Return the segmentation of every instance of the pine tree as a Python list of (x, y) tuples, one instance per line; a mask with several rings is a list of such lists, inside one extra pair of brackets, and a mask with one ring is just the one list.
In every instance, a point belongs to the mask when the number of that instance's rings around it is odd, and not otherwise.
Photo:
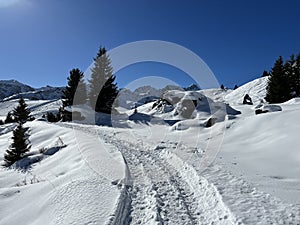
[(94, 57), (94, 66), (91, 70), (92, 74), (91, 73), (91, 78), (89, 81), (90, 89), (89, 98), (91, 107), (95, 109), (96, 112), (101, 112), (111, 114), (113, 104), (118, 94), (117, 86), (115, 82), (115, 78), (116, 78), (113, 74), (113, 70), (109, 56), (108, 56), (105, 48), (101, 47), (100, 48), (95, 59)]
[(25, 153), (29, 151), (31, 146), (28, 145), (28, 134), (26, 134), (26, 131), (29, 129), (22, 126), (22, 123), (19, 123), (17, 127), (13, 132), (13, 136), (12, 138), (13, 142), (9, 148), (6, 152), (4, 156), (4, 159), (8, 167), (14, 163), (19, 160), (23, 158)]
[(223, 84), (219, 87), (223, 90), (225, 89), (225, 88)]
[(27, 105), (22, 97), (19, 100), (19, 105), (13, 110), (13, 114), (15, 121), (20, 123), (24, 123), (28, 120), (30, 119), (30, 111), (27, 107)]
[[(87, 93), (86, 86), (83, 79), (84, 77), (84, 73), (77, 68), (76, 69), (72, 69), (68, 78), (67, 77), (68, 83), (68, 85), (65, 90), (63, 94), (63, 105), (64, 107), (73, 105), (73, 104), (77, 105), (86, 103), (87, 97)], [(76, 99), (75, 96), (75, 92), (76, 94)]]
[(236, 84), (233, 89), (234, 90), (236, 90), (238, 87)]
[(265, 70), (264, 69), (262, 76), (263, 77), (268, 77), (270, 75), (269, 72), (268, 72)]
[(281, 103), (286, 101), (290, 99), (291, 97), (290, 93), (289, 80), (287, 73), (286, 74), (287, 65), (283, 66), (283, 58), (280, 56), (276, 61), (271, 71), (270, 76), (268, 83), (267, 90), (267, 94), (265, 99), (270, 103)]

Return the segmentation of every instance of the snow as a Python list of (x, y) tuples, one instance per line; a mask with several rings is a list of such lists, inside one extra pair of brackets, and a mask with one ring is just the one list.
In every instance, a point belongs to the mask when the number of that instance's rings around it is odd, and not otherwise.
[[(36, 152), (43, 148), (49, 148), (55, 146), (59, 136), (67, 147), (61, 149), (53, 155), (49, 156), (38, 163), (33, 164), (31, 168), (23, 172), (15, 170), (0, 168), (0, 203), (1, 211), (0, 224), (75, 224), (103, 224), (107, 222), (115, 210), (119, 198), (121, 193), (121, 187), (112, 184), (113, 181), (125, 179), (125, 166), (121, 154), (115, 149), (102, 142), (96, 137), (90, 136), (76, 130), (76, 136), (72, 129), (42, 122), (35, 121), (26, 123), (30, 130), (31, 135), (30, 140), (32, 146), (31, 151)], [(9, 145), (9, 138), (13, 135), (9, 132), (1, 135), (0, 150), (1, 159), (5, 150)]]
[(262, 100), (263, 102), (266, 95), (266, 88), (268, 81), (269, 77), (261, 77), (243, 85), (234, 90), (230, 93), (226, 95), (224, 99), (228, 103), (232, 105), (235, 105), (242, 104), (244, 96), (247, 94), (251, 97), (253, 104), (259, 104)]
[[(266, 92), (267, 78), (259, 78), (234, 90), (211, 89), (195, 91), (171, 90), (158, 91), (148, 87), (142, 87), (135, 93), (126, 89), (119, 99), (121, 112), (111, 116), (103, 114), (93, 114), (88, 106), (78, 106), (71, 108), (86, 117), (85, 121), (61, 122), (52, 124), (38, 120), (24, 124), (30, 128), (32, 149), (27, 158), (17, 163), (14, 167), (27, 164), (27, 170), (22, 171), (0, 167), (0, 224), (159, 224), (279, 224), (300, 224), (300, 183), (299, 122), (300, 100), (296, 98), (282, 104), (270, 105), (263, 100)], [(26, 101), (35, 117), (39, 118), (48, 111), (57, 111), (61, 103), (60, 100), (51, 99), (47, 100)], [(0, 161), (3, 160), (4, 151), (8, 148), (15, 124), (0, 125)], [(0, 116), (3, 117), (17, 105), (17, 99), (0, 103)], [(244, 94), (249, 94), (255, 105), (242, 105)], [(272, 112), (256, 115), (256, 109)], [(137, 108), (137, 114), (131, 108), (136, 102), (140, 103)], [(210, 118), (216, 122), (210, 127), (206, 126)], [(155, 101), (154, 95), (163, 99)], [(94, 118), (100, 126), (93, 125)], [(59, 138), (64, 142), (59, 144)]]

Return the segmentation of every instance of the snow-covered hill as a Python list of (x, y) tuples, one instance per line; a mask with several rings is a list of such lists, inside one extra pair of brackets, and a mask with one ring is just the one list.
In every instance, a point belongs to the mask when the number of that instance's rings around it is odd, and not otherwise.
[[(300, 102), (298, 98), (276, 105), (260, 104), (260, 100), (264, 98), (267, 79), (260, 78), (233, 91), (217, 89), (194, 91), (172, 90), (159, 91), (148, 87), (142, 87), (134, 93), (124, 89), (119, 102), (126, 107), (142, 99), (136, 113), (131, 109), (122, 109), (122, 113), (113, 115), (114, 122), (108, 123), (109, 115), (99, 115), (106, 120), (99, 124), (108, 124), (113, 126), (98, 126), (82, 122), (56, 123), (49, 123), (40, 119), (25, 124), (30, 130), (31, 152), (22, 163), (31, 162), (30, 167), (24, 172), (0, 167), (0, 225), (17, 224), (107, 224), (111, 225), (128, 224), (215, 224), (220, 225), (251, 224), (300, 224), (300, 160), (298, 134), (300, 127), (295, 121), (299, 120)], [(27, 101), (33, 115), (39, 117), (47, 111), (56, 110), (62, 102), (54, 100)], [(16, 124), (0, 125), (0, 162), (11, 141), (12, 131)], [(0, 101), (0, 118), (17, 105), (17, 100)], [(255, 105), (241, 105), (243, 98), (247, 92), (253, 100)], [(258, 103), (261, 109), (283, 109), (279, 111), (271, 110), (267, 113), (255, 115)], [(159, 95), (160, 100), (146, 103), (145, 99), (154, 95)], [(75, 108), (88, 117), (88, 106)]]
[(243, 85), (238, 88), (225, 96), (225, 101), (233, 105), (242, 104), (244, 96), (247, 94), (250, 96), (254, 104), (258, 104), (263, 101), (266, 95), (266, 89), (269, 77), (261, 77)]

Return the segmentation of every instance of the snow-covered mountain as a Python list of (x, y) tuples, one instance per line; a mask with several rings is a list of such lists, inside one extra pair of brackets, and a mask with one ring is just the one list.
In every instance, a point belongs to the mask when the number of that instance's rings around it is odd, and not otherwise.
[[(45, 112), (57, 110), (61, 102), (53, 100), (26, 100), (28, 105), (37, 120), (24, 124), (29, 127), (30, 135), (29, 140), (32, 146), (29, 154), (10, 169), (0, 167), (0, 225), (17, 224), (103, 224), (107, 225), (132, 224), (213, 224), (221, 225), (251, 224), (300, 224), (300, 155), (298, 150), (300, 125), (296, 121), (300, 119), (300, 100), (296, 98), (282, 104), (270, 105), (260, 101), (264, 98), (267, 82), (266, 78), (259, 78), (242, 86), (236, 90), (213, 89), (194, 91), (174, 90), (170, 87), (160, 91), (150, 87), (142, 87), (135, 91), (123, 89), (119, 99), (120, 104), (128, 105), (140, 102), (136, 112), (132, 109), (122, 109), (122, 113), (112, 115), (113, 121), (110, 126), (99, 126), (78, 121), (68, 122), (48, 123), (41, 117)], [(11, 143), (12, 131), (17, 124), (0, 125), (0, 163), (3, 163), (3, 155)], [(17, 100), (8, 100), (0, 103), (0, 118), (17, 105)], [(244, 94), (249, 94), (255, 105), (242, 105)], [(97, 114), (104, 124), (111, 118), (107, 115)], [(84, 116), (88, 116), (88, 107), (77, 108)], [(268, 111), (267, 113), (255, 115), (257, 108)], [(13, 169), (23, 165), (28, 165), (23, 172)], [(159, 100), (151, 99), (151, 96), (159, 96)]]
[(0, 80), (0, 100), (1, 100), (7, 97), (24, 92), (34, 91), (34, 88), (31, 87), (27, 85), (21, 83), (15, 80)]
[(15, 94), (3, 99), (3, 101), (7, 101), (15, 99), (19, 99), (21, 97), (25, 98), (23, 99), (36, 100), (50, 100), (61, 99), (63, 95), (63, 91), (66, 89), (63, 87), (55, 87), (47, 86), (45, 87), (39, 88), (32, 91), (19, 93)]
[(64, 87), (54, 87), (48, 86), (40, 88), (33, 88), (27, 85), (21, 83), (15, 80), (3, 80), (1, 81), (0, 82), (0, 100), (7, 101), (15, 99), (19, 99), (21, 97), (31, 100), (50, 100), (61, 99), (63, 93)]
[(157, 89), (151, 86), (144, 86), (140, 87), (133, 91), (130, 90), (125, 88), (120, 90), (117, 100), (118, 100), (118, 105), (126, 109), (131, 109), (135, 107), (135, 105), (140, 105), (159, 99), (163, 94), (164, 93), (169, 90), (184, 90), (180, 87), (171, 85), (167, 85), (167, 86), (161, 89)]

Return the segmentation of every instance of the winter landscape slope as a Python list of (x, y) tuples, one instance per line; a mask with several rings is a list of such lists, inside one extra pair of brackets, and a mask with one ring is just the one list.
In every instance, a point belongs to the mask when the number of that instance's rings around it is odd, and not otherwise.
[[(100, 126), (71, 122), (49, 123), (45, 121), (35, 121), (24, 124), (30, 128), (31, 154), (19, 164), (32, 164), (23, 171), (0, 168), (0, 224), (151, 224), (300, 224), (300, 161), (298, 133), (300, 126), (295, 121), (299, 120), (300, 100), (296, 99), (274, 106), (263, 103), (268, 78), (259, 78), (240, 87), (234, 91), (217, 89), (194, 91), (173, 90), (159, 93), (165, 100), (140, 102), (136, 113), (128, 106), (135, 103), (145, 93), (153, 95), (158, 93), (144, 92), (147, 88), (140, 89), (138, 97), (134, 96), (125, 103), (127, 94), (120, 97), (122, 115), (114, 115), (112, 126)], [(59, 106), (61, 101), (51, 100), (28, 100), (27, 104), (38, 119), (47, 111), (55, 111)], [(2, 162), (4, 151), (8, 148), (15, 124), (0, 125), (0, 160)], [(16, 99), (0, 103), (0, 116), (5, 117), (6, 113), (16, 106)], [(256, 106), (272, 109), (280, 107), (282, 111), (255, 115)], [(249, 94), (255, 105), (242, 105), (244, 94)]]

